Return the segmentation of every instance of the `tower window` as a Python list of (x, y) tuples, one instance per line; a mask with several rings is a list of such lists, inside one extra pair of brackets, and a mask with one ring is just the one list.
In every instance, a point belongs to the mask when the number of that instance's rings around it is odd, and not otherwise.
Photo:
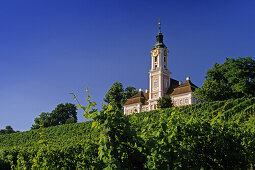
[(157, 65), (155, 65), (155, 68), (157, 68)]
[(167, 55), (167, 51), (165, 49), (164, 53), (165, 57)]
[(158, 85), (157, 80), (154, 80), (154, 90), (156, 90)]
[(155, 62), (157, 62), (157, 57), (155, 57)]
[(164, 62), (166, 62), (166, 57), (164, 57)]

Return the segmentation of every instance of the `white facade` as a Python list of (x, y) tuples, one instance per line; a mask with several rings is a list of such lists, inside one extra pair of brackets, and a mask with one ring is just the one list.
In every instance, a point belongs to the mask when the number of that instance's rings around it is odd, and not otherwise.
[(173, 104), (173, 105), (177, 107), (177, 106), (181, 106), (193, 104), (195, 103), (194, 97), (195, 98), (193, 93), (192, 92), (188, 92), (188, 93), (181, 94), (179, 95), (171, 96)]

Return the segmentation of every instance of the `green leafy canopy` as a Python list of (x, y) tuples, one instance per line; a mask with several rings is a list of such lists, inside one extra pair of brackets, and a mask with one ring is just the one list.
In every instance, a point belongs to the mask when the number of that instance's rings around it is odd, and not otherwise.
[(226, 61), (222, 64), (215, 63), (213, 67), (207, 71), (205, 78), (206, 78), (201, 88), (202, 89), (196, 89), (195, 93), (194, 93), (197, 98), (207, 101), (228, 100), (226, 99), (245, 97), (255, 96), (255, 61), (250, 57), (244, 58), (240, 57), (236, 59), (234, 58), (226, 58)]
[(173, 106), (172, 102), (171, 97), (170, 95), (166, 95), (164, 96), (159, 98), (157, 103), (157, 107), (160, 108), (168, 108)]

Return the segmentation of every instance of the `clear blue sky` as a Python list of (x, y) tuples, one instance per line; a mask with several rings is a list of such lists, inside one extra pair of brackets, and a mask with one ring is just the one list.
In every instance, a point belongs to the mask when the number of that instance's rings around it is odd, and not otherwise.
[[(10, 125), (16, 130), (29, 130), (35, 118), (42, 112), (50, 112), (58, 103), (74, 102), (68, 92), (74, 92), (82, 99), (84, 99), (83, 92), (84, 86), (88, 86), (93, 97), (98, 104), (102, 103), (104, 95), (111, 86), (113, 82), (118, 81), (124, 84), (136, 87), (149, 88), (148, 73), (150, 66), (150, 51), (155, 43), (155, 37), (158, 31), (157, 19), (161, 18), (164, 41), (170, 51), (169, 60), (169, 69), (172, 73), (171, 77), (180, 80), (185, 80), (185, 76), (190, 76), (192, 81), (198, 86), (202, 85), (206, 71), (216, 62), (222, 63), (226, 57), (255, 56), (255, 1), (251, 0), (240, 1), (228, 0), (206, 0), (187, 1), (183, 0), (169, 1), (132, 0), (120, 1), (104, 0), (100, 1), (86, 0), (35, 0), (9, 0), (0, 2), (0, 129), (4, 129), (6, 125)], [(82, 112), (78, 112), (79, 121), (85, 121)]]

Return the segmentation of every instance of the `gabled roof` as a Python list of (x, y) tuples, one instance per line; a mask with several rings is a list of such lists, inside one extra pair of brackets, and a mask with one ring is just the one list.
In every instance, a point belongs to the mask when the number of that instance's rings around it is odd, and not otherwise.
[(148, 93), (141, 91), (140, 90), (137, 94), (128, 99), (127, 100), (124, 105), (124, 106), (127, 105), (133, 104), (136, 103), (143, 103), (141, 104), (146, 105), (149, 103), (147, 102), (149, 98), (149, 91)]
[(174, 89), (172, 93), (170, 94), (172, 95), (176, 95), (189, 92), (194, 92), (196, 88), (198, 88), (197, 86), (193, 84), (190, 80), (186, 80), (186, 81), (187, 82), (183, 83)]

